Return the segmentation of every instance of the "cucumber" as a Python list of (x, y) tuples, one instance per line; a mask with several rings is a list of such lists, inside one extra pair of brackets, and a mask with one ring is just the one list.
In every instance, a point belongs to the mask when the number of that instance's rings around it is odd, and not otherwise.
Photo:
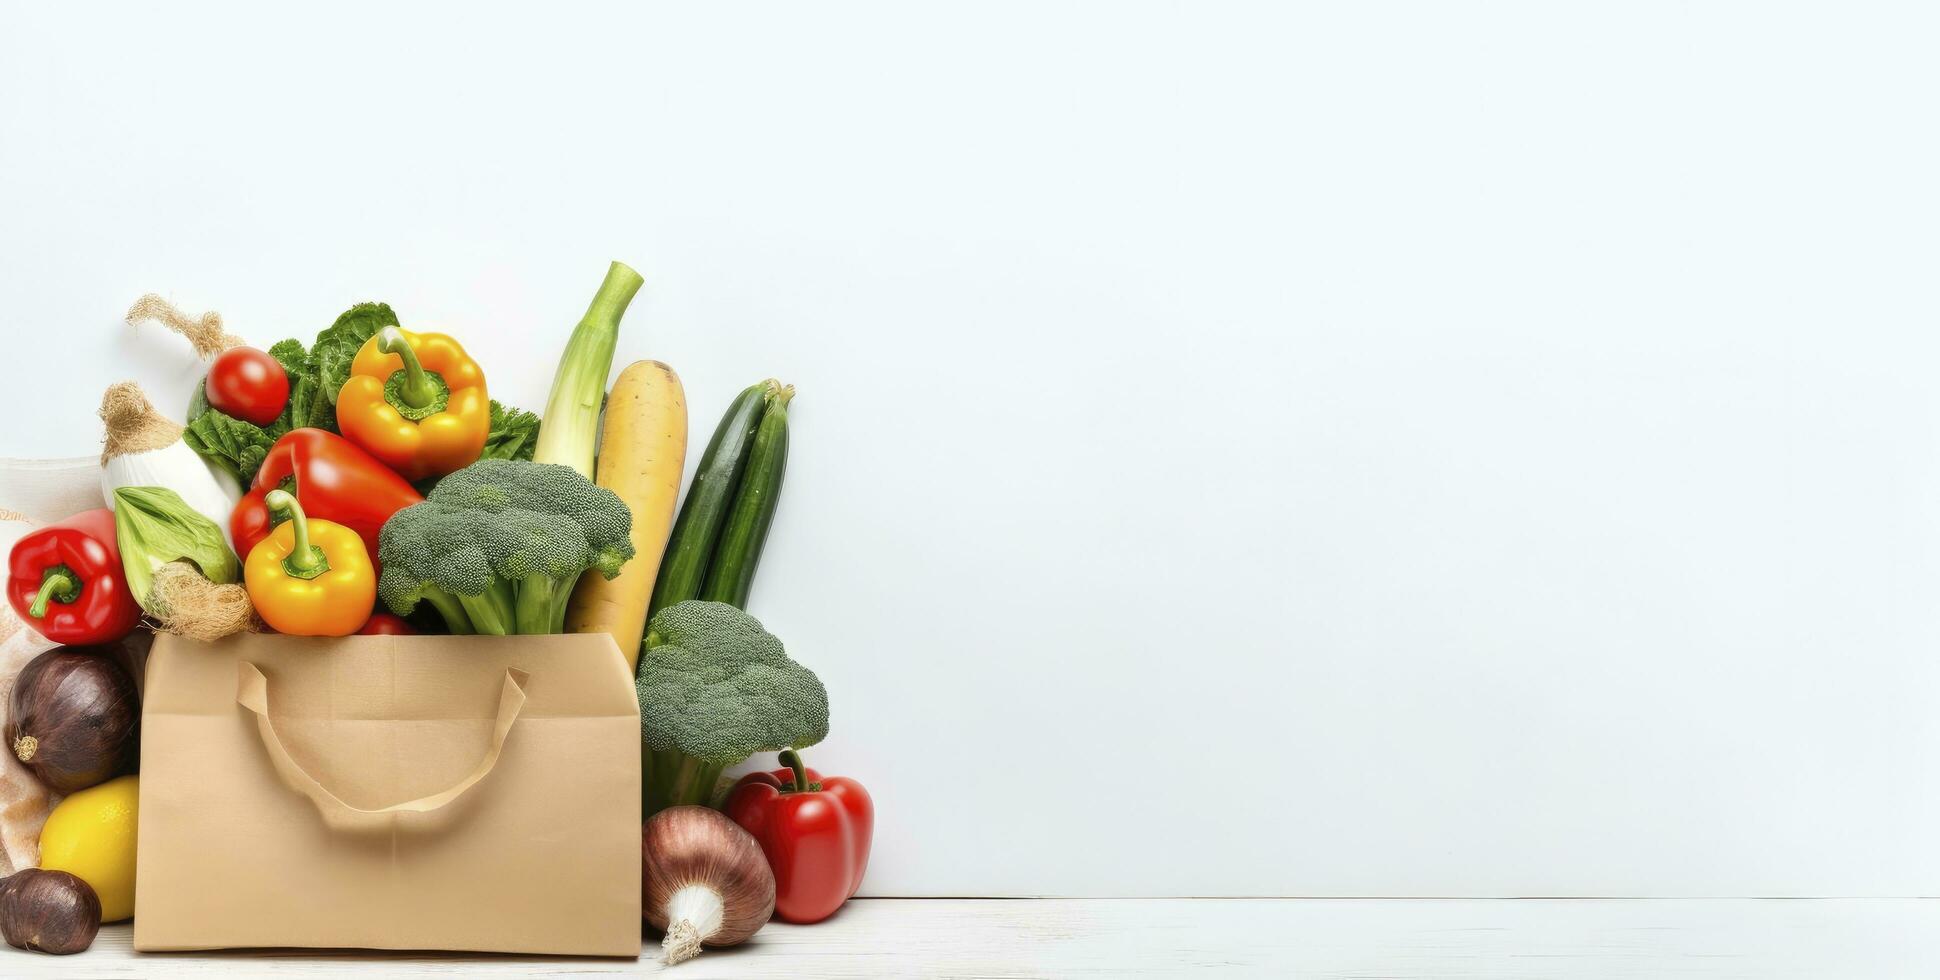
[(648, 620), (662, 608), (699, 596), (718, 537), (729, 513), (731, 502), (746, 466), (768, 393), (779, 385), (771, 379), (745, 389), (732, 401), (704, 452), (672, 530), (655, 583), (647, 614)]
[(766, 396), (765, 409), (755, 436), (749, 460), (715, 550), (699, 598), (745, 608), (758, 562), (779, 501), (788, 450), (787, 402), (794, 396), (794, 386), (787, 386)]

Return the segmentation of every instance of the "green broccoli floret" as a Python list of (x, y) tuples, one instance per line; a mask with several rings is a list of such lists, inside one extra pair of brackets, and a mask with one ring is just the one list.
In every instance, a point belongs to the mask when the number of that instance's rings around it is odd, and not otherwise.
[(645, 813), (650, 814), (674, 805), (708, 803), (723, 770), (758, 752), (807, 747), (826, 737), (830, 723), (826, 690), (814, 672), (787, 657), (783, 644), (751, 616), (725, 603), (689, 599), (661, 610), (650, 621), (636, 680), (643, 743)]
[(566, 604), (581, 573), (592, 568), (610, 580), (632, 556), (629, 510), (614, 492), (593, 484), (570, 467), (513, 460), (484, 459), (443, 478), (423, 502), (398, 511), (386, 521), (379, 535), (379, 595), (392, 611), (406, 615), (421, 601), (436, 607), (452, 633), (523, 634), (562, 632)]

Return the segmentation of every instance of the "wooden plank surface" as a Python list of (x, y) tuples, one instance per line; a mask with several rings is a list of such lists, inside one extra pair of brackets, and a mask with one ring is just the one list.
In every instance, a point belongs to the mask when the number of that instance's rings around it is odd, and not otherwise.
[[(1073, 977), (1171, 976), (1204, 972), (1236, 976), (1342, 978), (1599, 978), (1929, 978), (1940, 974), (1940, 900), (1898, 899), (1784, 900), (904, 900), (856, 900), (832, 921), (808, 927), (772, 925), (743, 948), (705, 952), (672, 975), (693, 980), (714, 977)], [(49, 957), (0, 948), (0, 977), (415, 976), (641, 975), (662, 970), (648, 955), (636, 962), (552, 958), (303, 953), (134, 954), (126, 924), (106, 928), (91, 951), (76, 957)]]

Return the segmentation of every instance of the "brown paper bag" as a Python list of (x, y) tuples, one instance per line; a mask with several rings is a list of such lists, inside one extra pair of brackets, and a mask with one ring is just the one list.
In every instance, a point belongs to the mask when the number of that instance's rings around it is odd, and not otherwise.
[(639, 726), (632, 684), (623, 659), (606, 634), (542, 636), (379, 636), (320, 639), (244, 634), (211, 645), (163, 635), (150, 652), (143, 716), (134, 948), (145, 951), (241, 947), (348, 947), (638, 956), (641, 930)]

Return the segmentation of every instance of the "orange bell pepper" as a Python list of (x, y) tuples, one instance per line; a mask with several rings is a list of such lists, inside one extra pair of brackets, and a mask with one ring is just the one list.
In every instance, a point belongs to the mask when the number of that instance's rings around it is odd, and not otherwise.
[(413, 482), (459, 470), (480, 458), (490, 429), (490, 402), (482, 370), (453, 338), (439, 333), (419, 333), (388, 326), (365, 342), (353, 359), (349, 377), (337, 396), (337, 422), (343, 435), (401, 475)]
[(355, 633), (369, 619), (376, 596), (376, 574), (362, 539), (353, 530), (326, 520), (307, 518), (296, 498), (285, 490), (271, 490), (264, 498), (270, 510), (290, 516), (251, 550), (243, 566), (246, 590), (259, 615), (273, 630), (290, 635), (339, 636)]

